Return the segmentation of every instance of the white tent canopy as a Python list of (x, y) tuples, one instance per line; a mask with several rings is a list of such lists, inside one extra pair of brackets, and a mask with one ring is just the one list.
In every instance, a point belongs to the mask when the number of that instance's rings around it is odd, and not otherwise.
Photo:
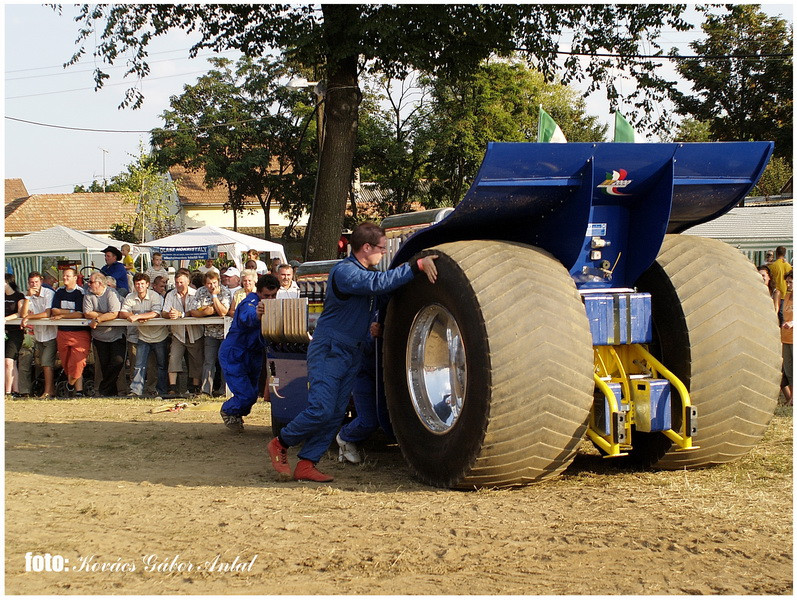
[[(110, 245), (120, 247), (124, 242), (119, 241), (58, 225), (50, 228), (6, 241), (4, 249), (7, 267), (10, 266), (18, 279), (33, 270), (42, 271), (42, 256), (57, 256), (72, 260), (79, 260), (82, 266), (95, 266), (99, 268), (105, 265), (103, 249)], [(135, 247), (131, 244), (131, 254), (135, 254)]]
[(241, 255), (251, 248), (263, 253), (268, 253), (271, 258), (276, 257), (280, 258), (281, 262), (286, 262), (283, 246), (279, 244), (219, 227), (207, 225), (202, 227), (159, 239), (150, 241), (140, 246), (160, 248), (193, 248), (204, 246), (214, 245), (218, 247), (218, 251), (227, 253), (232, 259), (238, 268), (242, 268)]

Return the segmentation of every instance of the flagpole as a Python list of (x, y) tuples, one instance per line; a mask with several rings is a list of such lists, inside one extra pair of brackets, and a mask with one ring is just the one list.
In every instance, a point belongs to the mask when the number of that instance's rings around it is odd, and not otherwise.
[(538, 115), (538, 143), (542, 142), (541, 138), (542, 134), (542, 103), (539, 104)]

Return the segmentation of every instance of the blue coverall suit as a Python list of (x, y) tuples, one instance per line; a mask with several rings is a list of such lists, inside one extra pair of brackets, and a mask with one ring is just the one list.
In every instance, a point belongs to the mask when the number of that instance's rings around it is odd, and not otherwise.
[[(378, 373), (381, 369), (381, 356), (377, 350), (377, 339), (372, 337), (369, 332), (366, 338), (362, 360), (352, 391), (356, 415), (354, 419), (342, 427), (339, 434), (341, 439), (347, 442), (358, 443), (367, 440), (380, 426), (390, 438), (395, 437), (390, 423), (384, 390), (381, 382), (377, 382)], [(379, 321), (379, 310), (369, 319), (371, 323)], [(384, 310), (386, 303), (380, 305), (380, 311)], [(376, 368), (378, 360), (380, 368)]]
[(281, 430), (279, 437), (284, 445), (291, 447), (305, 441), (297, 457), (317, 463), (329, 447), (342, 423), (356, 377), (358, 373), (376, 296), (392, 292), (413, 279), (418, 270), (408, 264), (383, 272), (366, 269), (354, 256), (349, 256), (330, 270), (324, 306), (307, 352), (308, 380), (308, 407)]
[(236, 308), (230, 328), (219, 349), (218, 356), (225, 380), (233, 395), (222, 406), (221, 410), (230, 415), (245, 416), (249, 414), (258, 397), (258, 383), (263, 361), (263, 354), (266, 344), (260, 334), (261, 328), (260, 319), (256, 313), (256, 308), (261, 299), (256, 292), (252, 292), (241, 301)]

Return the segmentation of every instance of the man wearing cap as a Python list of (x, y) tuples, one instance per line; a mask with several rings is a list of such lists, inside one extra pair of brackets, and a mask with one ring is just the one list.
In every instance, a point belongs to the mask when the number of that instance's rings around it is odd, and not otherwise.
[(232, 266), (227, 268), (224, 274), (226, 277), (226, 284), (223, 280), (222, 284), (226, 286), (230, 291), (233, 296), (237, 291), (241, 289), (241, 273), (238, 268)]
[(117, 290), (122, 297), (125, 297), (129, 292), (128, 286), (127, 271), (121, 261), (123, 257), (121, 251), (114, 246), (108, 246), (103, 250), (106, 264), (99, 270), (103, 275), (114, 277), (117, 285)]

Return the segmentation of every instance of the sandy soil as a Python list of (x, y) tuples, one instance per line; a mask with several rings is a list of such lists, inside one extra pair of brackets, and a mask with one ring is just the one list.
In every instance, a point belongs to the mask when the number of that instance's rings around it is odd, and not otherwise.
[(319, 465), (337, 479), (328, 485), (275, 481), (263, 457), (270, 434), (268, 405), (258, 404), (242, 436), (231, 434), (221, 424), (216, 410), (147, 414), (153, 403), (120, 399), (77, 401), (6, 401), (6, 594), (791, 594), (793, 589), (792, 542), (792, 411), (780, 409), (765, 439), (748, 457), (731, 465), (690, 472), (624, 471), (597, 456), (587, 444), (573, 465), (561, 478), (520, 489), (458, 492), (430, 488), (412, 479), (397, 448), (377, 439), (366, 447), (368, 459), (363, 466), (339, 465), (331, 454)]

